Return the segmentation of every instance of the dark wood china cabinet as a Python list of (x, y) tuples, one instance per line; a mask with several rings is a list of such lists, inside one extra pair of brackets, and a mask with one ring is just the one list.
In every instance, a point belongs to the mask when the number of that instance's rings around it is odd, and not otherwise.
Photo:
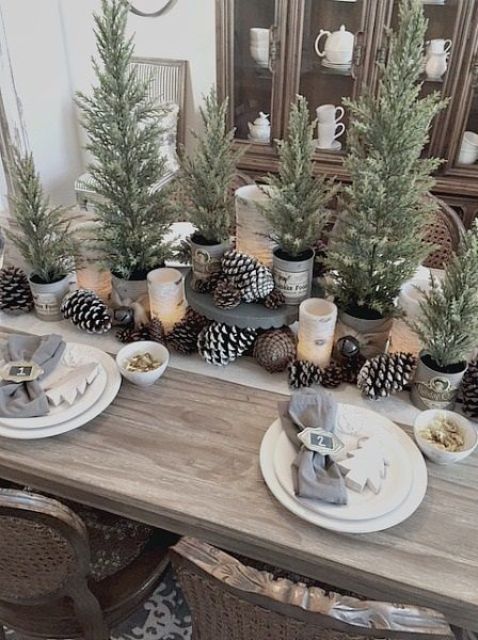
[[(247, 145), (239, 168), (255, 179), (277, 168), (277, 155), (274, 140), (283, 136), (288, 118), (290, 105), (297, 93), (306, 96), (314, 119), (316, 108), (322, 105), (341, 106), (343, 97), (356, 97), (364, 91), (377, 91), (379, 76), (378, 61), (386, 61), (388, 53), (388, 28), (397, 24), (399, 2), (395, 0), (217, 0), (217, 45), (219, 94), (230, 98), (229, 114), (231, 126), (236, 128), (237, 146)], [(423, 94), (438, 90), (449, 100), (447, 109), (434, 121), (429, 144), (424, 152), (445, 159), (437, 174), (435, 192), (457, 210), (467, 227), (478, 214), (478, 0), (423, 0), (424, 10), (429, 22), (424, 52)], [(348, 113), (336, 110), (337, 122), (333, 142), (317, 133), (316, 171), (347, 180), (343, 159), (347, 144)], [(249, 125), (258, 119), (260, 111), (270, 117), (270, 138), (255, 137)]]

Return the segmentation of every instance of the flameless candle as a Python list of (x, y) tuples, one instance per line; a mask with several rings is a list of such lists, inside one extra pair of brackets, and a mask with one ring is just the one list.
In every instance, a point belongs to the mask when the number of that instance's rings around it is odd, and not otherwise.
[(182, 274), (178, 270), (171, 268), (160, 268), (150, 272), (147, 277), (151, 317), (159, 319), (161, 321), (166, 332), (170, 331), (173, 327), (175, 323), (180, 321), (184, 317), (186, 310), (186, 303), (184, 289), (184, 282)]
[(334, 341), (335, 328), (337, 317), (337, 308), (335, 304), (324, 299), (316, 298), (311, 298), (302, 302), (299, 309), (298, 356), (300, 360), (307, 360), (321, 367), (326, 367), (330, 362)]
[(275, 244), (270, 238), (271, 232), (270, 226), (260, 210), (259, 205), (267, 202), (268, 196), (260, 188), (255, 185), (247, 185), (236, 190), (235, 194), (236, 212), (236, 246), (237, 250), (251, 256), (255, 257), (262, 263), (269, 267), (272, 267), (272, 254)]
[(109, 300), (112, 289), (111, 274), (109, 270), (102, 269), (100, 265), (101, 256), (98, 253), (92, 246), (95, 236), (95, 227), (98, 223), (90, 220), (77, 225), (80, 251), (79, 255), (75, 258), (76, 276), (78, 288), (93, 290), (105, 303)]

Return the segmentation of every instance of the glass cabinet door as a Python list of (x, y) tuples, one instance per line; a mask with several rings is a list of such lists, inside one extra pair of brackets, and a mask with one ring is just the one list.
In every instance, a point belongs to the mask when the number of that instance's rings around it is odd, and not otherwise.
[(280, 56), (279, 38), (285, 6), (283, 0), (229, 0), (224, 6), (228, 12), (229, 32), (231, 39), (227, 46), (229, 57), (229, 69), (226, 80), (227, 94), (230, 100), (230, 109), (231, 125), (235, 127), (236, 139), (257, 145), (270, 146), (274, 137), (280, 129), (278, 109), (280, 109), (280, 87), (276, 86), (281, 80), (281, 76), (277, 72)]
[(301, 38), (296, 45), (300, 56), (296, 86), (289, 97), (293, 98), (294, 93), (299, 93), (307, 99), (313, 120), (317, 118), (318, 124), (315, 136), (317, 140), (317, 156), (326, 161), (341, 163), (346, 146), (349, 121), (347, 110), (341, 105), (344, 97), (354, 97), (360, 93), (368, 44), (366, 32), (370, 8), (374, 3), (367, 0), (303, 0), (298, 7), (297, 21)]
[[(466, 0), (422, 0), (425, 17), (429, 20), (424, 46), (423, 73), (421, 79), (423, 83), (422, 90), (422, 97), (438, 91), (443, 97), (451, 96), (455, 93), (460, 68), (462, 61), (462, 38), (469, 19), (470, 3)], [(443, 148), (443, 139), (446, 132), (446, 125), (449, 115), (449, 110), (444, 110), (435, 120), (432, 127), (430, 142), (425, 151), (426, 155), (439, 155)], [(393, 0), (391, 8), (389, 24), (395, 31), (399, 21), (399, 0)]]

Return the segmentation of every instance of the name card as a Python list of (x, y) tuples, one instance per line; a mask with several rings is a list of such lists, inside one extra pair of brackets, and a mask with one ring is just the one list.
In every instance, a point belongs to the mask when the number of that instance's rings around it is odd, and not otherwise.
[(306, 428), (298, 434), (298, 437), (307, 449), (321, 454), (322, 455), (333, 455), (337, 454), (344, 449), (344, 445), (340, 439), (333, 433), (317, 428)]
[(32, 381), (38, 378), (43, 373), (43, 369), (36, 363), (32, 361), (13, 361), (5, 364), (0, 370), (0, 377), (3, 381), (20, 383)]

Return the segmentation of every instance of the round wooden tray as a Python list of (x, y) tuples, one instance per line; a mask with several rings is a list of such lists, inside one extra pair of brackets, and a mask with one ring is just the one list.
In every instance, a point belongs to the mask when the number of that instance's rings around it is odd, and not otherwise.
[(276, 310), (267, 309), (264, 305), (255, 303), (242, 303), (234, 309), (220, 309), (214, 305), (212, 294), (204, 294), (195, 292), (191, 286), (192, 275), (190, 271), (185, 278), (186, 297), (190, 307), (210, 320), (230, 325), (234, 325), (240, 328), (265, 329), (277, 328), (292, 324), (298, 319), (299, 307), (295, 306), (284, 305)]

